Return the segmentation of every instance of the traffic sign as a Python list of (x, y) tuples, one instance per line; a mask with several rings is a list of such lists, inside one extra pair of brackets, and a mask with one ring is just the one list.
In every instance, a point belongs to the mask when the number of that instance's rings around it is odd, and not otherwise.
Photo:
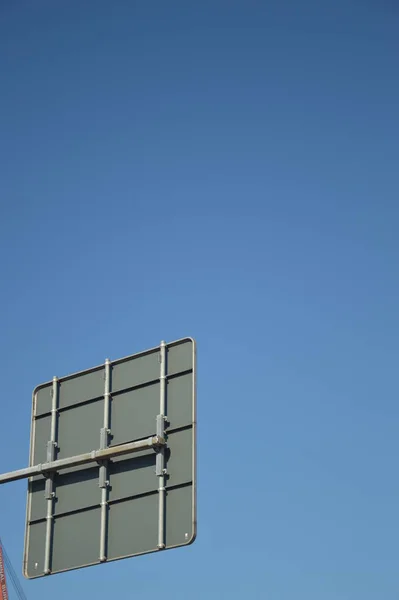
[(39, 385), (34, 391), (30, 451), (30, 467), (0, 477), (0, 483), (29, 476), (23, 574), (28, 578), (34, 578), (115, 560), (191, 544), (196, 536), (196, 345), (192, 338), (184, 338), (119, 360), (107, 361), (102, 365)]

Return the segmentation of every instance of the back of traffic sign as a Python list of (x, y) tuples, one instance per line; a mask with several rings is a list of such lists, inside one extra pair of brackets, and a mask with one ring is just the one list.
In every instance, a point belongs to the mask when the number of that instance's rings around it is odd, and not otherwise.
[(170, 548), (174, 548), (192, 543), (196, 535), (196, 347), (193, 339), (185, 338), (115, 361), (40, 385), (34, 391), (33, 400), (30, 459), (35, 475), (29, 479), (24, 559), (24, 576), (33, 578)]

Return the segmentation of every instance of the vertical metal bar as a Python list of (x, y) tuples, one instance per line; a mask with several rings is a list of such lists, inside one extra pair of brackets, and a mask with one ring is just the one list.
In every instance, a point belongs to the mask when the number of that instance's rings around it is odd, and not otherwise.
[[(165, 448), (163, 445), (159, 450), (156, 459), (156, 473), (159, 479), (158, 494), (159, 499), (158, 522), (158, 549), (165, 549), (165, 501), (166, 497), (165, 480), (166, 471), (165, 466)], [(160, 413), (157, 418), (157, 435), (164, 437), (165, 426), (166, 396), (166, 345), (163, 340), (160, 345)]]
[[(107, 536), (108, 514), (108, 488), (109, 484), (108, 475), (108, 461), (104, 461), (100, 464), (99, 473), (99, 483), (101, 490), (101, 515), (100, 538), (100, 561), (104, 563), (107, 559)], [(110, 414), (111, 392), (111, 367), (110, 360), (106, 358), (105, 365), (104, 405), (104, 410), (103, 429), (101, 430), (100, 449), (104, 450), (108, 447), (108, 443), (110, 430)]]
[[(54, 501), (55, 492), (54, 491), (54, 481), (55, 473), (51, 473), (46, 480), (46, 491), (45, 496), (47, 500), (46, 527), (45, 549), (44, 566), (44, 574), (51, 574), (51, 551), (53, 532), (53, 523)], [(47, 461), (54, 461), (55, 459), (57, 444), (57, 418), (58, 412), (59, 386), (58, 377), (53, 377), (52, 394), (51, 425), (50, 441), (48, 441), (47, 450)]]

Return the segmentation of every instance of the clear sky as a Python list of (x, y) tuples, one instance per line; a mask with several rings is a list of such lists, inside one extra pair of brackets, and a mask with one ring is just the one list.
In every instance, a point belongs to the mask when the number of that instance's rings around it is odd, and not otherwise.
[[(198, 341), (198, 539), (192, 547), (23, 583), (28, 599), (148, 598), (160, 593), (164, 600), (244, 599), (246, 595), (274, 600), (397, 600), (399, 587), (398, 372), (399, 85), (398, 81), (399, 9), (394, 0), (201, 0), (136, 0), (0, 0), (0, 241), (2, 258), (0, 308), (2, 399), (1, 470), (7, 471), (27, 466), (32, 390), (38, 383), (157, 345), (161, 341), (193, 335)], [(0, 497), (0, 534), (19, 574), (22, 566), (26, 482), (2, 486)]]

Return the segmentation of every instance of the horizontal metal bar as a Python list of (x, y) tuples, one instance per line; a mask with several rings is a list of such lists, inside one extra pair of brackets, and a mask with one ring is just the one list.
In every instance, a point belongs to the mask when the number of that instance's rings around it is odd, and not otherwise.
[(90, 463), (109, 459), (116, 456), (120, 456), (152, 448), (157, 448), (165, 445), (165, 439), (159, 436), (152, 436), (145, 439), (104, 449), (95, 450), (91, 452), (71, 457), (40, 464), (34, 466), (0, 475), (0, 484), (2, 484), (27, 478), (38, 475), (45, 475), (49, 473)]

